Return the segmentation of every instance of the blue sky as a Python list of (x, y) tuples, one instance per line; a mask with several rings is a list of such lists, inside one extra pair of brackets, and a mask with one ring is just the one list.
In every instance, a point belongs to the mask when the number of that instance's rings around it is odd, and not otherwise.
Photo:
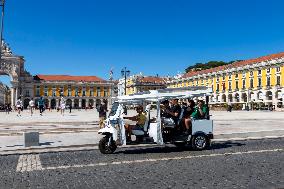
[(39, 0), (6, 0), (4, 31), (4, 38), (10, 45), (14, 53), (26, 57), (26, 69), (33, 74), (61, 74), (84, 75), (95, 75), (107, 79), (110, 68), (114, 68), (115, 78), (120, 77), (120, 70), (125, 66), (133, 73), (142, 72), (147, 75), (175, 75), (178, 71), (183, 72), (186, 67), (197, 62), (205, 62), (211, 60), (221, 60), (225, 61), (251, 58), (284, 51), (284, 17), (283, 10), (284, 0), (138, 0), (51, 0), (47, 1)]

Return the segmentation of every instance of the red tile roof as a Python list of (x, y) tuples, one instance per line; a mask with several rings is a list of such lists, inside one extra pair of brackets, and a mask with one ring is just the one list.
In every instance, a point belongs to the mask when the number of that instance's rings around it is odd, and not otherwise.
[(40, 80), (51, 81), (69, 81), (86, 82), (102, 82), (106, 81), (96, 76), (78, 76), (62, 75), (36, 75), (36, 78), (37, 76)]
[(256, 58), (254, 59), (250, 59), (242, 61), (237, 62), (230, 64), (217, 67), (204, 70), (192, 72), (189, 72), (183, 75), (182, 78), (186, 78), (198, 75), (204, 74), (221, 71), (227, 69), (241, 67), (247, 65), (253, 64), (265, 61), (269, 61), (274, 59), (283, 58), (284, 56), (284, 52), (280, 52), (282, 53), (273, 54)]
[(150, 76), (144, 76), (146, 77), (142, 77), (138, 79), (139, 82), (144, 83), (155, 83), (159, 84), (157, 83), (161, 84), (164, 84), (165, 82), (163, 78)]

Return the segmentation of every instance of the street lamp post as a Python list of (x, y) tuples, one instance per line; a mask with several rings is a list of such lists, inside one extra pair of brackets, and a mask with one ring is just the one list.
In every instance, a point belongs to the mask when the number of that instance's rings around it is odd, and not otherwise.
[[(4, 7), (5, 3), (5, 0), (1, 0), (0, 5), (2, 8), (1, 22), (0, 37), (0, 44), (1, 42), (0, 47), (0, 62), (1, 62), (2, 56), (2, 47), (3, 33), (4, 19), (4, 9), (5, 5)], [(0, 63), (0, 68), (1, 66), (1, 65)]]
[(125, 66), (123, 70), (122, 68), (121, 74), (123, 78), (124, 76), (124, 95), (126, 95), (127, 90), (126, 89), (127, 85), (126, 84), (126, 80), (127, 76), (131, 75), (130, 74), (130, 71), (126, 69), (126, 68)]

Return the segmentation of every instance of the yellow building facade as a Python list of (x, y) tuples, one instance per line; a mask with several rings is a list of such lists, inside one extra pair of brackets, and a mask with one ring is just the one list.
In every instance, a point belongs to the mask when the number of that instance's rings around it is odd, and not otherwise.
[(261, 105), (273, 105), (276, 107), (283, 107), (284, 87), (284, 52), (253, 59), (237, 62), (227, 65), (205, 70), (194, 72), (190, 72), (178, 78), (168, 82), (168, 87), (172, 88), (190, 86), (203, 86), (212, 87), (213, 91), (213, 95), (210, 99), (210, 104), (219, 103), (238, 103), (251, 105), (254, 104), (258, 106)]
[[(56, 75), (35, 75), (34, 80), (33, 95), (36, 102), (41, 96), (44, 97), (46, 106), (51, 108), (55, 108), (59, 106), (60, 100), (63, 95), (66, 100), (66, 104), (70, 105), (74, 108), (92, 108), (101, 103), (102, 101), (109, 102), (112, 95), (112, 91), (113, 83), (109, 81), (104, 80), (95, 76), (78, 76)], [(24, 104), (28, 104), (29, 99), (25, 99)]]
[[(161, 77), (153, 76), (145, 76), (138, 74), (140, 75), (133, 75), (126, 79), (126, 95), (129, 95), (146, 91), (153, 90), (162, 89), (167, 87), (166, 83), (166, 79)], [(118, 94), (120, 95), (124, 95), (125, 93), (125, 84), (124, 79), (121, 79), (118, 84)]]

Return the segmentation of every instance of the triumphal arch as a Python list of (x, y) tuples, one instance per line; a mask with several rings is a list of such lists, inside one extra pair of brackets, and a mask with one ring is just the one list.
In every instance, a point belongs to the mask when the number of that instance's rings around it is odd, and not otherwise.
[(31, 74), (25, 70), (25, 69), (24, 65), (25, 61), (23, 56), (14, 55), (9, 45), (2, 41), (2, 54), (0, 62), (0, 76), (3, 75), (7, 75), (10, 77), (11, 85), (11, 105), (14, 106), (16, 101), (16, 100), (22, 92), (23, 89), (31, 89), (32, 91), (33, 85), (33, 78)]

